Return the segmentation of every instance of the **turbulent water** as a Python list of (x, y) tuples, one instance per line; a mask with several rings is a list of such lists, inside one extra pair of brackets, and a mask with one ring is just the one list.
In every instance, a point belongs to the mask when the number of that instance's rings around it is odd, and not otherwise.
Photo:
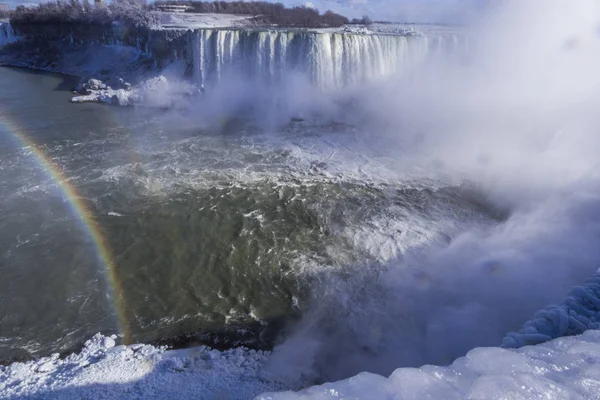
[[(180, 114), (87, 105), (75, 106), (67, 103), (70, 82), (58, 77), (2, 68), (0, 76), (3, 121), (11, 121), (12, 128), (2, 127), (0, 174), (1, 251), (0, 278), (0, 359), (26, 358), (74, 348), (96, 332), (116, 332), (116, 313), (123, 313), (136, 341), (152, 341), (185, 334), (238, 341), (261, 347), (270, 346), (282, 328), (310, 309), (318, 285), (332, 277), (341, 282), (375, 278), (386, 263), (424, 246), (442, 246), (467, 226), (486, 226), (496, 220), (497, 213), (469, 189), (397, 173), (395, 158), (346, 125), (290, 121), (271, 134), (244, 123), (214, 130), (179, 126)], [(35, 159), (30, 148), (15, 140), (14, 130), (30, 138), (64, 174), (81, 195), (114, 256), (115, 268), (126, 310), (116, 310), (104, 267), (97, 260), (94, 248), (63, 193)]]
[[(194, 34), (196, 78), (208, 86), (202, 95), (180, 95), (178, 86), (154, 95), (174, 107), (125, 109), (67, 104), (69, 79), (4, 69), (0, 73), (0, 359), (26, 358), (75, 348), (97, 331), (107, 334), (131, 331), (131, 341), (192, 340), (224, 347), (240, 344), (274, 348), (265, 367), (271, 373), (313, 382), (345, 378), (365, 370), (388, 376), (398, 366), (445, 365), (477, 346), (498, 345), (510, 330), (504, 345), (535, 344), (558, 335), (579, 333), (596, 324), (594, 293), (577, 287), (562, 305), (545, 308), (520, 329), (536, 310), (562, 301), (571, 288), (589, 278), (600, 263), (600, 195), (597, 169), (600, 44), (597, 1), (585, 0), (577, 8), (560, 0), (504, 2), (471, 28), (468, 54), (428, 58), (431, 49), (445, 49), (445, 45), (428, 46), (428, 37), (202, 30)], [(56, 184), (60, 174), (90, 212), (86, 229), (73, 211), (73, 195)], [(114, 256), (110, 265), (99, 262), (97, 246), (87, 232), (93, 226)], [(353, 90), (328, 90), (365, 81)], [(397, 68), (399, 73), (388, 79), (377, 80)], [(417, 67), (400, 74), (403, 63)]]
[(314, 85), (323, 90), (335, 89), (366, 82), (396, 74), (429, 54), (445, 51), (457, 51), (463, 41), (456, 33), (441, 33), (433, 35), (350, 34), (346, 33), (310, 32), (298, 32), (278, 30), (262, 31), (214, 29), (202, 29), (195, 32), (193, 44), (193, 63), (196, 80), (203, 84), (220, 81), (231, 74), (246, 76), (267, 84), (280, 83), (289, 78), (291, 73), (295, 72), (307, 77)]

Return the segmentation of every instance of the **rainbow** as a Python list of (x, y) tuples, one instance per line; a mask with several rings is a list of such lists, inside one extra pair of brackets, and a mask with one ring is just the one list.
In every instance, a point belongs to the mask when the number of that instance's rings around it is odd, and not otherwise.
[(93, 242), (98, 262), (103, 266), (104, 271), (117, 319), (117, 328), (124, 344), (131, 344), (131, 333), (129, 324), (126, 317), (126, 307), (124, 293), (115, 270), (115, 262), (102, 231), (93, 218), (93, 214), (82, 200), (82, 197), (64, 175), (61, 170), (26, 134), (17, 124), (11, 121), (0, 113), (0, 134), (4, 131), (15, 139), (21, 147), (30, 151), (33, 158), (42, 169), (56, 184), (68, 202), (73, 213), (77, 219), (82, 225), (84, 230)]

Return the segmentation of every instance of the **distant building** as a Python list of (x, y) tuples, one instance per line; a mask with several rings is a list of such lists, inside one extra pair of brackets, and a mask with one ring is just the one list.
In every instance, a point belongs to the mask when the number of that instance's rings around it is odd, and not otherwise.
[(166, 12), (182, 13), (186, 12), (186, 10), (193, 8), (185, 5), (180, 5), (166, 4), (164, 5), (157, 5), (156, 7), (159, 11)]
[(0, 12), (9, 12), (10, 10), (10, 8), (8, 4), (6, 3), (0, 3)]

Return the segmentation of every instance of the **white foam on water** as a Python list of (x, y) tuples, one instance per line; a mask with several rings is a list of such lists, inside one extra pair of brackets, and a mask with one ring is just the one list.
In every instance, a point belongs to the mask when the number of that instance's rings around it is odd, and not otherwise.
[(599, 182), (597, 155), (599, 118), (597, 112), (599, 75), (594, 71), (600, 68), (599, 3), (585, 0), (575, 6), (561, 0), (525, 2), (504, 1), (482, 20), (471, 51), (466, 58), (440, 58), (407, 79), (391, 80), (373, 90), (366, 89), (359, 107), (365, 118), (359, 129), (381, 129), (377, 137), (389, 140), (389, 151), (427, 176), (443, 176), (475, 182), (489, 201), (509, 211), (498, 226), (463, 225), (459, 234), (452, 235), (447, 246), (431, 246), (421, 253), (390, 261), (383, 269), (369, 275), (369, 265), (355, 267), (353, 277), (319, 274), (321, 285), (315, 288), (315, 303), (281, 345), (274, 350), (273, 369), (314, 375), (329, 380), (345, 378), (364, 370), (386, 375), (399, 366), (419, 366), (427, 363), (448, 364), (475, 346), (500, 344), (506, 332), (520, 328), (538, 309), (562, 299), (571, 287), (590, 277), (600, 263)]

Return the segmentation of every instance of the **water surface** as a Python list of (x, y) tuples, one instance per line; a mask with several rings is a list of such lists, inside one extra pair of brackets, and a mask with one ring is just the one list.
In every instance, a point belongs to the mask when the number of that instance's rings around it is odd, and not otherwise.
[[(415, 246), (433, 243), (447, 243), (463, 224), (493, 220), (492, 212), (456, 188), (411, 182), (388, 174), (385, 155), (362, 149), (360, 136), (349, 127), (313, 125), (295, 122), (269, 133), (239, 123), (211, 130), (180, 122), (187, 116), (163, 111), (68, 103), (73, 78), (1, 67), (0, 80), (0, 168), (0, 360), (21, 359), (74, 349), (96, 332), (132, 335), (130, 341), (152, 341), (184, 335), (264, 347), (270, 346), (282, 329), (311, 307), (311, 294), (328, 273), (347, 280), (366, 270), (374, 277), (389, 262)], [(26, 136), (66, 178), (91, 213), (90, 222), (103, 236), (111, 253), (115, 279), (111, 280), (88, 231), (72, 207), (72, 201), (15, 133)], [(119, 314), (127, 326), (119, 326)]]

